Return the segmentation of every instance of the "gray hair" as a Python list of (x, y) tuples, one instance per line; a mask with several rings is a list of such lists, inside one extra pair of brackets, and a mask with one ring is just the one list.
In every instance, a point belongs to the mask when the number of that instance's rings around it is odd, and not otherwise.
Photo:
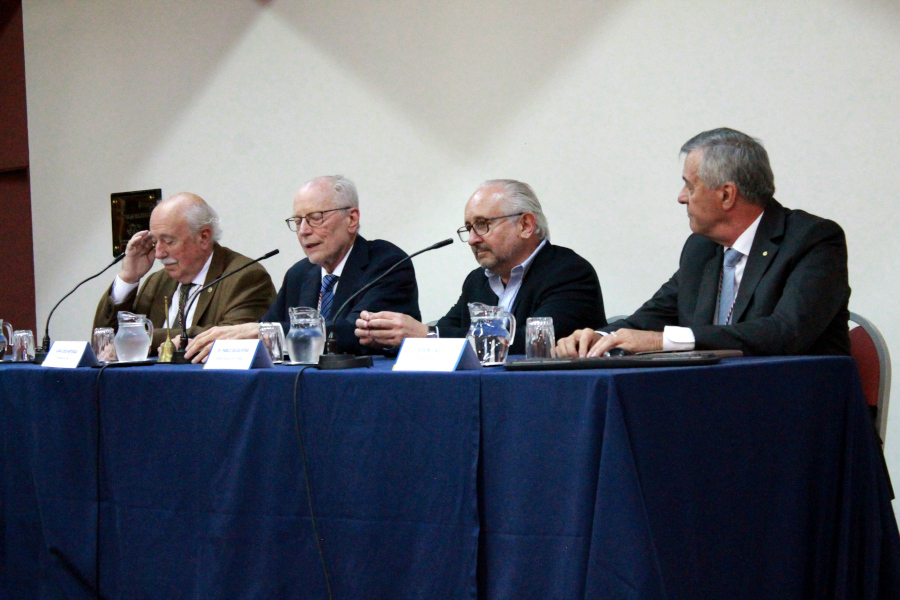
[(505, 191), (504, 204), (508, 213), (530, 213), (534, 215), (536, 223), (536, 233), (543, 239), (550, 240), (549, 226), (539, 201), (533, 189), (527, 184), (516, 180), (506, 179), (487, 180), (478, 187), (499, 186)]
[(334, 193), (335, 207), (359, 208), (359, 202), (357, 190), (354, 182), (341, 175), (317, 177), (305, 183), (301, 188), (302, 189), (320, 182), (327, 182), (331, 187)]
[(681, 154), (688, 154), (695, 150), (700, 150), (702, 154), (698, 175), (708, 188), (718, 188), (727, 183), (734, 183), (741, 194), (752, 204), (765, 207), (775, 193), (774, 177), (767, 153), (760, 141), (741, 132), (727, 128), (719, 128), (698, 134), (684, 144), (681, 149)]

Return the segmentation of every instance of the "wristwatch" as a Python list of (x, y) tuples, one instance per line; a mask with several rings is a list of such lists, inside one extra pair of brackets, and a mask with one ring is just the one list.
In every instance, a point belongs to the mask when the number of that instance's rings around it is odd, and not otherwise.
[(428, 330), (426, 337), (427, 338), (439, 338), (439, 332), (437, 326), (429, 325), (427, 326)]

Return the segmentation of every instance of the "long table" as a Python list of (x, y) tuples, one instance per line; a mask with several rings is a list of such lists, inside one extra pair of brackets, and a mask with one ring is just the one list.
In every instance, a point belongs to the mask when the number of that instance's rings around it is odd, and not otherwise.
[[(900, 542), (884, 470), (853, 362), (847, 358), (742, 358), (707, 367), (529, 373), (497, 369), (443, 374), (391, 372), (391, 361), (377, 361), (374, 369), (331, 372), (285, 367), (252, 371), (206, 371), (194, 366), (58, 370), (29, 365), (0, 364), (0, 598), (327, 598), (325, 570), (334, 598), (900, 598)], [(314, 537), (309, 505), (314, 509), (318, 535)]]

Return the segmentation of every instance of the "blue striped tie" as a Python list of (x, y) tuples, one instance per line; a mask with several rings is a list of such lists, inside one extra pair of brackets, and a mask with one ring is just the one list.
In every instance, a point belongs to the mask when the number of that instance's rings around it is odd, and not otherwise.
[(743, 255), (738, 251), (731, 248), (725, 251), (721, 285), (720, 287), (719, 306), (716, 324), (723, 325), (730, 324), (732, 311), (735, 300), (735, 269), (737, 264)]
[(339, 278), (338, 275), (326, 274), (323, 279), (320, 294), (320, 313), (325, 320), (329, 319), (334, 295), (332, 291)]

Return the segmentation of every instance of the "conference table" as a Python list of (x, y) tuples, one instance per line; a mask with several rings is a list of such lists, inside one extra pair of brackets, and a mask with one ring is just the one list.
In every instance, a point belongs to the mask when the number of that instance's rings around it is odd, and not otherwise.
[(288, 366), (246, 371), (212, 371), (193, 366), (55, 369), (26, 364), (0, 364), (0, 598), (216, 598), (489, 599), (659, 598), (900, 598), (900, 542), (884, 465), (852, 360), (844, 357), (743, 358), (710, 366), (513, 373), (500, 368), (444, 373), (397, 372), (387, 358), (368, 369), (325, 371)]

